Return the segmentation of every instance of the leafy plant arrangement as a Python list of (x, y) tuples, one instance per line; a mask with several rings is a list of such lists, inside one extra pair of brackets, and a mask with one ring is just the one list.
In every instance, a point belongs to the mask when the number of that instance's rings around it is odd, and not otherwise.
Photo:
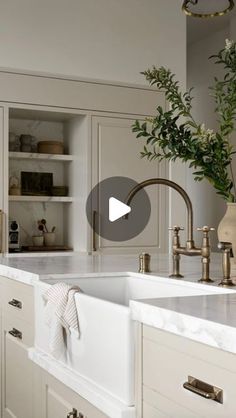
[[(42, 219), (38, 221), (38, 229), (42, 234), (51, 232), (49, 231), (48, 231), (46, 219)], [(53, 226), (51, 231), (52, 233), (55, 232), (56, 227), (54, 226)]]
[(150, 160), (158, 159), (160, 161), (164, 159), (174, 161), (178, 159), (189, 163), (189, 167), (194, 167), (194, 177), (196, 181), (207, 179), (224, 199), (229, 202), (236, 202), (236, 190), (232, 168), (232, 157), (236, 152), (229, 141), (231, 135), (235, 128), (236, 110), (236, 42), (226, 40), (226, 45), (218, 54), (211, 57), (216, 63), (224, 66), (225, 74), (223, 79), (214, 78), (214, 84), (211, 88), (216, 105), (215, 110), (218, 116), (218, 123), (219, 127), (217, 132), (206, 128), (204, 124), (198, 124), (194, 119), (191, 112), (192, 108), (192, 89), (182, 94), (178, 81), (175, 80), (175, 76), (170, 70), (163, 67), (159, 68), (154, 67), (142, 73), (151, 86), (155, 85), (157, 89), (164, 92), (166, 98), (170, 104), (170, 110), (166, 111), (158, 105), (156, 117), (149, 118), (143, 123), (136, 121), (132, 128), (138, 138), (145, 138), (146, 144), (140, 155)]

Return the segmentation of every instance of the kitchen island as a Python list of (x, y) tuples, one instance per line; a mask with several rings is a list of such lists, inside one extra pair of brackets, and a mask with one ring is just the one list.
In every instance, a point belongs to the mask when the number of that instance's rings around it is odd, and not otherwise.
[[(196, 404), (176, 409), (175, 401), (169, 400), (165, 407), (164, 397), (171, 397), (163, 390), (156, 389), (156, 382), (150, 382), (145, 376), (146, 359), (154, 353), (145, 351), (148, 346), (145, 342), (157, 338), (155, 332), (161, 333), (162, 339), (159, 345), (167, 344), (171, 337), (183, 339), (184, 345), (197, 344), (197, 353), (203, 350), (206, 364), (211, 360), (207, 357), (213, 358), (212, 350), (217, 352), (224, 364), (223, 368), (227, 370), (229, 362), (227, 355), (234, 358), (236, 351), (236, 323), (234, 311), (236, 295), (234, 290), (221, 288), (217, 286), (222, 276), (220, 254), (212, 254), (211, 277), (216, 281), (211, 285), (202, 285), (196, 282), (200, 278), (201, 268), (199, 259), (182, 258), (181, 263), (182, 272), (185, 276), (183, 280), (175, 280), (167, 278), (171, 267), (171, 258), (166, 255), (152, 256), (151, 265), (152, 273), (145, 275), (137, 273), (138, 257), (131, 255), (105, 255), (107, 256), (78, 254), (65, 257), (18, 257), (2, 258), (0, 262), (1, 286), (6, 289), (6, 282), (23, 286), (32, 290), (31, 298), (34, 298), (33, 288), (38, 286), (47, 286), (53, 278), (53, 282), (62, 281), (100, 278), (111, 281), (124, 279), (157, 282), (159, 287), (157, 293), (142, 297), (142, 292), (134, 300), (130, 297), (129, 307), (121, 307), (129, 310), (135, 330), (134, 344), (135, 358), (135, 402), (125, 402), (113, 393), (106, 390), (95, 382), (89, 381), (65, 364), (56, 360), (46, 352), (38, 350), (33, 337), (26, 346), (31, 359), (36, 365), (37, 379), (46, 382), (44, 374), (60, 383), (88, 402), (95, 411), (91, 411), (89, 418), (98, 415), (117, 418), (142, 417), (149, 418), (167, 416), (183, 417), (204, 416), (204, 410), (200, 404), (199, 415), (193, 415)], [(196, 394), (188, 393), (200, 402), (207, 402), (208, 417), (213, 407), (215, 416), (221, 416), (222, 407), (226, 408), (222, 416), (230, 418), (234, 405), (227, 396), (228, 387), (225, 387), (226, 395), (224, 404), (198, 398)], [(35, 397), (33, 393), (32, 412), (36, 418), (51, 417), (50, 413), (44, 409), (36, 413), (37, 405), (50, 405), (52, 390), (45, 395)], [(59, 408), (54, 395), (51, 408), (53, 414)], [(33, 335), (37, 334), (37, 322), (32, 321)], [(6, 330), (4, 335), (8, 342), (14, 339)], [(157, 360), (153, 358), (153, 375), (155, 375)], [(212, 384), (217, 384), (209, 380), (206, 374), (205, 382)], [(66, 413), (69, 404), (63, 401)], [(163, 294), (162, 289), (168, 285), (168, 290)], [(113, 306), (109, 301), (111, 308), (117, 306), (116, 300)], [(17, 307), (10, 307), (18, 313)], [(180, 343), (173, 341), (177, 348)], [(181, 392), (186, 393), (181, 384)], [(159, 390), (158, 401), (155, 396)], [(230, 382), (234, 382), (234, 373)], [(179, 413), (172, 414), (173, 409)], [(85, 405), (85, 411), (90, 409)], [(37, 318), (37, 304), (35, 314)], [(3, 308), (3, 317), (6, 316)], [(96, 343), (93, 350), (96, 352)], [(45, 387), (49, 385), (48, 380)], [(171, 360), (167, 359), (166, 364)], [(168, 350), (164, 350), (165, 355)]]

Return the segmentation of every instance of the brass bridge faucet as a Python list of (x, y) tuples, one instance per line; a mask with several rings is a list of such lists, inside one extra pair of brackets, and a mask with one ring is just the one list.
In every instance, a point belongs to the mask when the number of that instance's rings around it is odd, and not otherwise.
[[(206, 226), (202, 228), (198, 228), (198, 230), (203, 232), (202, 248), (196, 248), (193, 238), (193, 210), (191, 201), (185, 190), (176, 183), (167, 179), (161, 178), (152, 178), (144, 181), (138, 184), (131, 190), (126, 199), (125, 202), (128, 206), (136, 194), (142, 189), (148, 186), (155, 185), (164, 185), (177, 191), (184, 199), (187, 209), (187, 239), (185, 247), (182, 247), (180, 243), (179, 231), (184, 229), (178, 226), (175, 226), (170, 229), (174, 231), (172, 248), (173, 262), (173, 271), (170, 277), (175, 278), (180, 278), (184, 277), (180, 273), (180, 255), (193, 256), (202, 256), (202, 276), (199, 282), (209, 283), (214, 281), (210, 277), (210, 254), (211, 250), (210, 247), (209, 232), (215, 230)], [(128, 214), (124, 216), (128, 219)]]

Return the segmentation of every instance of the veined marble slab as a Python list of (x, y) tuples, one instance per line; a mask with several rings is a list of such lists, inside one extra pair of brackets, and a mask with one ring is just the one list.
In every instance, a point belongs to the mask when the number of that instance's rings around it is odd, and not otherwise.
[[(136, 273), (138, 270), (138, 254), (128, 255), (101, 255), (97, 254), (93, 255), (74, 253), (61, 256), (49, 253), (51, 254), (36, 256), (35, 255), (27, 256), (20, 255), (15, 256), (11, 255), (6, 257), (4, 256), (0, 257), (0, 275), (16, 280), (22, 281), (28, 284), (35, 280), (41, 279), (45, 276), (52, 274), (78, 274), (104, 273), (125, 272), (131, 272)], [(201, 257), (189, 257), (183, 256), (181, 259), (181, 273), (185, 276), (183, 280), (187, 282), (196, 282), (201, 276)], [(172, 265), (172, 260), (170, 255), (155, 255), (151, 255), (151, 275), (156, 276), (168, 277), (171, 271)], [(211, 269), (211, 277), (216, 280), (216, 284), (220, 281), (222, 277), (221, 254), (212, 254)]]
[(132, 315), (132, 319), (157, 328), (166, 331), (197, 341), (222, 350), (228, 351), (232, 353), (236, 353), (236, 294), (234, 291), (228, 294), (210, 295), (168, 298), (160, 299), (147, 299), (140, 301), (131, 301), (130, 304)]
[(18, 268), (6, 265), (0, 264), (0, 275), (23, 283), (26, 284), (33, 285), (33, 284), (35, 280), (39, 280), (39, 275), (36, 274), (32, 272), (18, 269)]

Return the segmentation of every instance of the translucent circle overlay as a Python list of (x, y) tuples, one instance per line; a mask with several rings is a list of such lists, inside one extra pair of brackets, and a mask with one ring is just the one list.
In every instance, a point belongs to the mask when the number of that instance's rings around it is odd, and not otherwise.
[(108, 240), (121, 242), (129, 240), (137, 236), (143, 231), (149, 220), (151, 212), (151, 204), (148, 195), (144, 189), (140, 190), (134, 197), (130, 204), (131, 210), (128, 216), (128, 219), (120, 218), (113, 222), (109, 221), (109, 200), (112, 196), (125, 204), (127, 196), (133, 187), (135, 187), (138, 183), (132, 179), (127, 177), (117, 176), (108, 178), (100, 182), (93, 188), (88, 197), (86, 204), (86, 212), (88, 221), (90, 225), (98, 235)]

